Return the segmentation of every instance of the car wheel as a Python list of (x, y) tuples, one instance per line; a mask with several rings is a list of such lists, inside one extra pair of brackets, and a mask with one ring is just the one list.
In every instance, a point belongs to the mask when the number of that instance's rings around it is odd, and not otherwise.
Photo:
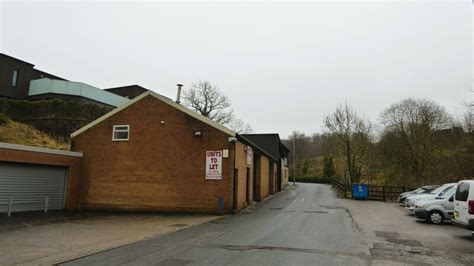
[(436, 224), (441, 224), (443, 222), (444, 218), (441, 212), (437, 211), (433, 211), (429, 213), (429, 217), (428, 218), (431, 223)]

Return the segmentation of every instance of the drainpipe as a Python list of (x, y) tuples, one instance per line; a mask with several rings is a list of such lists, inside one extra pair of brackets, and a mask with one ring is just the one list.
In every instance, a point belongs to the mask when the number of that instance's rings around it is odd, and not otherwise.
[(235, 159), (236, 151), (236, 143), (234, 140), (233, 145), (233, 161), (232, 178), (232, 184), (233, 182), (232, 193), (233, 196), (232, 201), (232, 214), (235, 214), (236, 204), (236, 182), (235, 169), (235, 165), (236, 157)]

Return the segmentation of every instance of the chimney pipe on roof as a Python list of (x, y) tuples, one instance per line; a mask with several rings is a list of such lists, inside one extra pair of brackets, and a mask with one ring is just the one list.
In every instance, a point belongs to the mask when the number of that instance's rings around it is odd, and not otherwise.
[(178, 83), (177, 85), (178, 89), (177, 87), (177, 92), (176, 103), (180, 104), (181, 92), (183, 85)]

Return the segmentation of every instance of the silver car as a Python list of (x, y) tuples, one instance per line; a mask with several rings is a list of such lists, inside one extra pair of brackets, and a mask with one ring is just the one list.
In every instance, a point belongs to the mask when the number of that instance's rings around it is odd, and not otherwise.
[(457, 185), (457, 183), (449, 183), (441, 186), (431, 192), (432, 193), (417, 195), (413, 195), (407, 198), (405, 202), (405, 206), (408, 211), (409, 211), (412, 215), (415, 207), (415, 203), (421, 200), (425, 200), (434, 199), (441, 196), (448, 191), (448, 190)]
[(445, 220), (451, 220), (453, 216), (454, 212), (454, 195), (456, 191), (457, 186), (453, 186), (447, 191), (443, 194), (439, 196), (434, 199), (421, 200), (415, 203), (414, 213), (416, 218), (426, 220), (434, 224), (441, 224)]
[(439, 185), (426, 185), (428, 186), (424, 186), (412, 191), (409, 191), (401, 193), (398, 198), (398, 201), (402, 207), (403, 205), (404, 207), (406, 199), (410, 196), (423, 194), (427, 194), (431, 192), (435, 189), (439, 187)]

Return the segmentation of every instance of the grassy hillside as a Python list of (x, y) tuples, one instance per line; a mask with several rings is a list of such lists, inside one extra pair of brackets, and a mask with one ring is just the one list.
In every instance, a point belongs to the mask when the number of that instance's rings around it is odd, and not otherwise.
[(319, 156), (315, 157), (310, 157), (300, 160), (297, 167), (296, 176), (305, 177), (311, 177), (322, 176), (323, 174), (323, 163), (324, 157), (322, 156)]
[(68, 141), (71, 133), (112, 110), (113, 108), (92, 103), (77, 101), (68, 101), (56, 99), (50, 100), (41, 100), (35, 101), (21, 100), (17, 100), (0, 98), (0, 112), (7, 116), (11, 120), (25, 124), (31, 125), (35, 128), (40, 130), (57, 139)]
[(69, 150), (69, 144), (55, 139), (51, 137), (45, 133), (40, 131), (29, 125), (24, 124), (7, 119), (3, 116), (0, 120), (0, 142), (3, 142), (15, 144), (20, 144), (41, 147), (57, 149), (65, 150)]
[[(324, 183), (330, 183), (330, 178), (323, 177), (323, 172), (324, 156), (318, 156), (316, 157), (310, 157), (302, 160), (299, 164), (296, 173), (296, 181), (299, 182)], [(290, 180), (292, 180), (292, 173), (290, 170)]]

